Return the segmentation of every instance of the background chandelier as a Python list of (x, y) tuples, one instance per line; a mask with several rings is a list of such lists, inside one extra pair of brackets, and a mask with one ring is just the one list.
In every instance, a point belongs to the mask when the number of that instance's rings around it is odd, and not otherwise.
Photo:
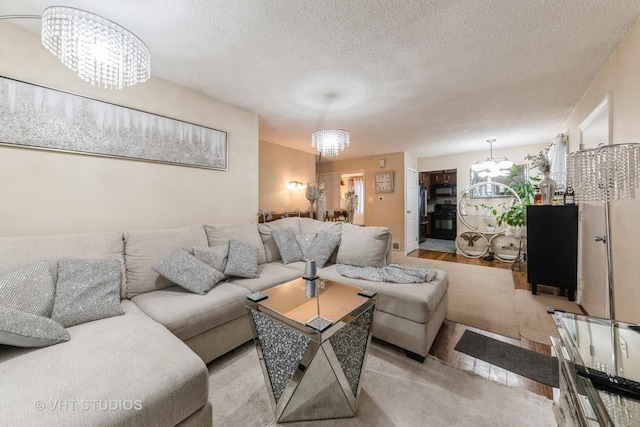
[(43, 46), (60, 59), (63, 64), (77, 73), (84, 80), (100, 87), (121, 89), (147, 80), (150, 76), (150, 51), (144, 42), (128, 30), (109, 20), (95, 14), (74, 8), (61, 6), (53, 6), (45, 9), (42, 15), (16, 15), (0, 16), (0, 19), (42, 19), (41, 38)]
[(327, 130), (323, 130), (317, 131), (312, 134), (312, 141), (311, 145), (319, 151), (324, 156), (335, 156), (339, 154), (339, 152), (343, 151), (345, 147), (349, 146), (349, 132), (344, 130), (331, 129)]
[(490, 139), (486, 141), (490, 143), (490, 157), (483, 161), (479, 161), (472, 165), (471, 169), (478, 173), (478, 177), (482, 178), (489, 177), (491, 178), (501, 176), (507, 176), (510, 172), (511, 167), (513, 166), (513, 162), (505, 158), (494, 159), (492, 155), (492, 144), (496, 139)]

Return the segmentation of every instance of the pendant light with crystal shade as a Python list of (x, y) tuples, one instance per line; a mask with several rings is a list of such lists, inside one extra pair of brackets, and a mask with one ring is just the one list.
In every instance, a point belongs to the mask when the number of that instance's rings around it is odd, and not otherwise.
[(330, 129), (326, 130), (320, 130), (312, 133), (312, 140), (311, 145), (319, 151), (324, 156), (336, 156), (347, 147), (349, 146), (349, 138), (350, 136), (348, 131), (336, 129)]
[(41, 38), (43, 46), (58, 58), (66, 66), (77, 73), (80, 78), (98, 87), (121, 89), (147, 80), (150, 76), (150, 51), (146, 44), (134, 34), (114, 22), (95, 14), (75, 8), (63, 6), (51, 6), (44, 10), (42, 16), (34, 15), (20, 15), (0, 16), (0, 19), (42, 19)]
[(492, 145), (495, 139), (490, 139), (486, 141), (490, 144), (490, 157), (483, 161), (479, 161), (472, 165), (471, 169), (478, 174), (478, 177), (483, 178), (487, 177), (492, 178), (500, 176), (506, 176), (508, 175), (513, 164), (513, 162), (505, 158), (494, 159), (492, 153)]

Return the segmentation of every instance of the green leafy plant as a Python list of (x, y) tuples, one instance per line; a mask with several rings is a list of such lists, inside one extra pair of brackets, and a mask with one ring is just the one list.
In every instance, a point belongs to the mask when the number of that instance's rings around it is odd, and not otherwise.
[(496, 221), (499, 226), (505, 225), (512, 226), (524, 226), (526, 222), (526, 206), (532, 204), (533, 200), (533, 196), (536, 188), (535, 183), (539, 181), (539, 178), (529, 178), (518, 172), (518, 167), (514, 165), (511, 169), (509, 176), (513, 180), (510, 186), (521, 199), (520, 204), (516, 201), (508, 208), (504, 212), (497, 216)]
[(483, 203), (480, 203), (479, 206), (483, 208), (488, 212), (494, 215), (497, 215), (497, 208)]

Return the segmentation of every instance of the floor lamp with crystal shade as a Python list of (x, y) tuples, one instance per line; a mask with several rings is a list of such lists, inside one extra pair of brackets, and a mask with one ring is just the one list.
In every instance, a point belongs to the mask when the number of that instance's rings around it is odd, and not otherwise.
[(615, 321), (614, 283), (613, 276), (611, 226), (610, 210), (612, 200), (634, 199), (636, 195), (636, 189), (640, 187), (640, 144), (636, 143), (605, 145), (596, 148), (577, 151), (569, 154), (567, 160), (567, 176), (568, 184), (572, 186), (575, 192), (575, 201), (581, 203), (588, 203), (605, 202), (605, 236), (594, 236), (595, 241), (601, 241), (606, 244), (607, 270), (607, 279), (609, 303), (609, 317), (611, 321)]

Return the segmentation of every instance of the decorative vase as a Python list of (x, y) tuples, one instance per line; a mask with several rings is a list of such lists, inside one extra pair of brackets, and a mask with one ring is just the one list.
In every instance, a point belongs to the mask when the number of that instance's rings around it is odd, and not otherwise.
[(326, 200), (323, 193), (317, 201), (316, 214), (316, 219), (320, 221), (324, 221), (325, 220), (326, 210)]
[(550, 171), (544, 171), (544, 175), (543, 179), (539, 183), (539, 189), (542, 196), (542, 205), (551, 205), (554, 197), (557, 184), (550, 176)]
[(310, 203), (310, 211), (309, 209), (310, 218), (314, 218), (314, 205), (315, 201), (319, 198), (320, 194), (317, 183), (307, 183), (307, 189), (305, 195), (307, 199)]

